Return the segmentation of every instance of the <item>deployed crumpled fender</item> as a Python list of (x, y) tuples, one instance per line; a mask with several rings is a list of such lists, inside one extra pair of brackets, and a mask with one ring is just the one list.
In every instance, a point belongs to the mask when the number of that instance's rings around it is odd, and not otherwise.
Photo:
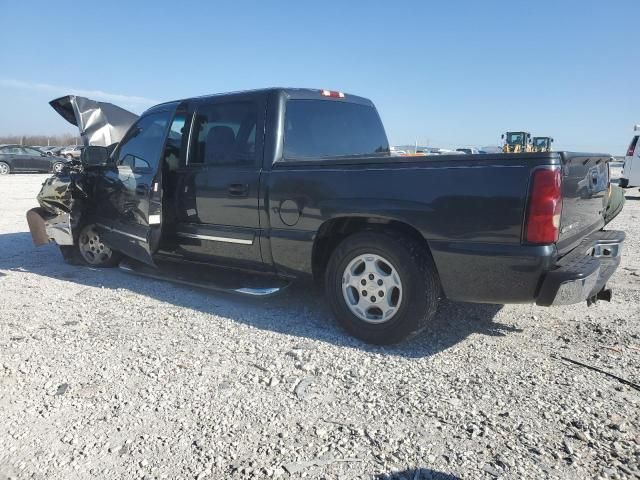
[(59, 245), (74, 245), (73, 232), (79, 221), (83, 209), (84, 201), (88, 198), (85, 189), (85, 184), (88, 176), (81, 170), (66, 170), (49, 178), (45, 181), (37, 197), (40, 207), (32, 209), (27, 212), (27, 221), (32, 235), (33, 241), (36, 246), (47, 244), (51, 239)]
[[(51, 240), (62, 246), (74, 244), (74, 232), (86, 207), (91, 204), (90, 187), (92, 176), (96, 174), (90, 170), (85, 170), (79, 162), (72, 162), (71, 166), (47, 179), (37, 197), (40, 207), (29, 210), (26, 216), (35, 246), (47, 244)], [(112, 147), (122, 139), (132, 124), (137, 120), (138, 116), (113, 104), (93, 100), (83, 97), (69, 95), (51, 101), (50, 104), (65, 120), (78, 127), (85, 146), (90, 145)]]

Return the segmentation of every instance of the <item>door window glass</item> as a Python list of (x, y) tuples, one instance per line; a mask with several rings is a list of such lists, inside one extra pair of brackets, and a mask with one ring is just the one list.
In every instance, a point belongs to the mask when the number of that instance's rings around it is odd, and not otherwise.
[(174, 117), (170, 127), (163, 157), (164, 167), (169, 171), (175, 171), (185, 163), (186, 151), (186, 147), (190, 122), (190, 115), (184, 112), (178, 112)]
[(204, 105), (198, 109), (194, 121), (189, 164), (226, 165), (251, 165), (256, 163), (256, 142), (257, 108), (256, 104), (251, 102), (237, 102), (229, 103)]
[(149, 114), (139, 119), (131, 128), (122, 140), (114, 153), (114, 157), (117, 165), (126, 166), (135, 170), (153, 170), (157, 169), (158, 164), (161, 152), (164, 145), (165, 134), (169, 120), (172, 112), (164, 111)]
[(22, 149), (24, 153), (23, 154), (27, 155), (36, 156), (40, 156), (40, 152), (30, 148), (22, 148)]

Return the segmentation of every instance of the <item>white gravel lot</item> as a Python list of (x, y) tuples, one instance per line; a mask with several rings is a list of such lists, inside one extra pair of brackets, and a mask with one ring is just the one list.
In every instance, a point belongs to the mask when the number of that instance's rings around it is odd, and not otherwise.
[(442, 479), (470, 478), (541, 479), (637, 478), (640, 473), (640, 392), (600, 373), (566, 363), (559, 356), (574, 358), (640, 384), (640, 192), (628, 190), (626, 207), (610, 227), (627, 231), (625, 257), (612, 282), (614, 302), (545, 309), (530, 305), (476, 305), (444, 302), (431, 328), (414, 340), (391, 348), (371, 347), (350, 338), (337, 327), (320, 294), (306, 287), (294, 287), (278, 298), (259, 300), (202, 291), (132, 276), (115, 269), (101, 270), (66, 265), (54, 245), (34, 249), (23, 214), (33, 205), (44, 175), (13, 175), (0, 178), (3, 202), (0, 220), (0, 479), (261, 478), (265, 477), (342, 479), (369, 478)]

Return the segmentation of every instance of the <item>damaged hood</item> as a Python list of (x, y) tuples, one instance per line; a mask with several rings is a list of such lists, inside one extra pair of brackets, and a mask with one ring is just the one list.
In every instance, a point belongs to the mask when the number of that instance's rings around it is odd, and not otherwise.
[(89, 145), (102, 146), (106, 147), (118, 142), (122, 139), (129, 128), (137, 119), (138, 115), (110, 103), (96, 101), (84, 97), (69, 95), (51, 101), (50, 105), (66, 120), (79, 128), (80, 135), (85, 146)]

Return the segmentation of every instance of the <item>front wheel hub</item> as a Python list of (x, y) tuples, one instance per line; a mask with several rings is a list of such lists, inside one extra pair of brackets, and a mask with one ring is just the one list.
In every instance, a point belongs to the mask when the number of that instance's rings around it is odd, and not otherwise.
[(342, 290), (345, 301), (351, 312), (359, 318), (369, 323), (376, 324), (387, 322), (396, 314), (401, 304), (403, 296), (403, 286), (397, 270), (390, 260), (376, 254), (362, 254), (351, 260), (343, 272), (342, 281)]
[(88, 225), (81, 230), (78, 241), (79, 250), (83, 258), (88, 264), (95, 265), (100, 265), (109, 261), (113, 255), (113, 251), (101, 241), (100, 235), (96, 231), (94, 225)]

